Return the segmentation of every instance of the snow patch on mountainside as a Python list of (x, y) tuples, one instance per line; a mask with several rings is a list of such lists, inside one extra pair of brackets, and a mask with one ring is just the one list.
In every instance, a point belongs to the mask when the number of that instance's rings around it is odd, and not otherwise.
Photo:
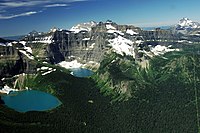
[(141, 44), (145, 41), (141, 40), (136, 40), (135, 43), (137, 44)]
[(92, 43), (91, 46), (88, 47), (91, 49), (93, 49), (95, 45), (95, 43)]
[(124, 34), (124, 33), (118, 30), (112, 29), (110, 29), (106, 32), (108, 33), (112, 33), (112, 34), (116, 33), (123, 36)]
[(24, 48), (19, 50), (19, 52), (20, 52), (26, 56), (30, 59), (33, 60), (34, 58), (34, 56), (32, 54), (32, 49), (31, 48), (26, 46), (26, 42), (25, 41), (21, 41), (18, 43), (21, 43), (24, 47)]
[(84, 38), (81, 40), (86, 41), (90, 40), (90, 38)]
[(22, 46), (26, 46), (26, 42), (24, 41), (23, 41), (18, 42), (24, 45)]
[(4, 87), (0, 89), (0, 93), (3, 93), (8, 94), (12, 91), (20, 91), (17, 89), (13, 89), (6, 85)]
[(2, 43), (0, 43), (0, 46), (8, 46), (6, 44)]
[(32, 53), (32, 49), (30, 47), (26, 47), (25, 45), (24, 50), (25, 48), (26, 52)]
[(52, 69), (46, 72), (42, 73), (42, 76), (49, 74), (52, 72), (56, 71), (56, 69)]
[(49, 33), (56, 32), (58, 30), (63, 31), (55, 27), (51, 28), (53, 29), (50, 29)]
[(0, 43), (0, 46), (5, 46), (3, 47), (12, 46), (14, 45), (10, 42), (6, 42), (8, 43)]
[(121, 36), (119, 36), (113, 39), (108, 40), (110, 44), (108, 45), (112, 46), (114, 52), (115, 52), (121, 55), (125, 55), (124, 54), (133, 56), (135, 59), (135, 54), (134, 49), (132, 45), (133, 45), (133, 42), (132, 41), (125, 38)]
[(28, 52), (24, 50), (19, 50), (19, 52), (20, 52), (30, 59), (33, 60), (34, 60), (34, 56), (33, 56)]
[(74, 61), (66, 62), (68, 61), (63, 61), (59, 63), (58, 64), (58, 65), (67, 69), (78, 68), (80, 68), (83, 64), (80, 63), (76, 60), (72, 60)]
[(126, 32), (126, 33), (131, 35), (135, 35), (140, 34), (136, 32), (131, 29), (127, 29)]
[(43, 37), (36, 37), (34, 42), (33, 40), (31, 43), (42, 43), (49, 44), (53, 42), (53, 37), (51, 36), (47, 36)]
[(98, 24), (97, 23), (93, 21), (89, 21), (91, 22), (79, 24), (75, 26), (74, 26), (69, 30), (75, 33), (79, 33), (81, 31), (89, 31), (87, 32), (91, 31), (92, 27), (94, 27)]
[(40, 74), (43, 76), (51, 73), (52, 72), (56, 71), (57, 70), (49, 67), (44, 66), (40, 68), (37, 68), (37, 71), (39, 71), (43, 74)]
[(157, 45), (157, 46), (151, 48), (151, 52), (153, 52), (153, 54), (157, 56), (158, 55), (163, 55), (165, 53), (173, 51), (179, 51), (179, 49), (174, 49), (170, 48), (171, 46), (166, 47), (166, 46)]
[(12, 43), (7, 43), (7, 46), (13, 46)]
[(110, 30), (115, 30), (117, 29), (110, 24), (106, 24), (106, 28), (107, 30), (112, 29)]

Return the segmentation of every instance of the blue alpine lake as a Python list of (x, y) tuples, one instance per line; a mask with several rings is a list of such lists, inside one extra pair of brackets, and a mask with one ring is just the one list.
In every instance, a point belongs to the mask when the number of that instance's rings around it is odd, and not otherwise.
[(79, 68), (78, 68), (71, 69), (72, 73), (71, 74), (76, 77), (87, 77), (93, 75), (93, 71), (89, 70), (90, 69)]
[(50, 94), (44, 92), (33, 90), (25, 90), (27, 91), (12, 92), (8, 95), (2, 97), (2, 100), (6, 103), (4, 104), (11, 108), (19, 112), (36, 111), (43, 111), (50, 110), (54, 108), (55, 108), (61, 104), (61, 103), (57, 98)]

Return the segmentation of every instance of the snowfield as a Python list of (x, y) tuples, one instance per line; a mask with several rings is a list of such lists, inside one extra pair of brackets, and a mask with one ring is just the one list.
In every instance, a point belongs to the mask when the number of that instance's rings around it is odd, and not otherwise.
[(40, 43), (51, 44), (53, 41), (53, 37), (51, 36), (45, 36), (47, 37), (37, 38), (36, 36), (35, 41), (30, 42), (32, 43)]
[(108, 45), (112, 46), (114, 52), (115, 52), (121, 55), (125, 55), (124, 54), (133, 56), (135, 59), (135, 54), (134, 49), (132, 45), (133, 45), (133, 42), (132, 41), (125, 38), (121, 36), (119, 36), (115, 38), (114, 39), (108, 40), (110, 44)]
[(77, 62), (79, 61), (76, 60), (74, 60), (70, 62), (64, 61), (63, 61), (59, 63), (58, 64), (58, 65), (67, 69), (78, 68), (80, 68), (83, 64)]
[(127, 29), (126, 33), (131, 35), (135, 35), (140, 34), (136, 32), (131, 29)]
[(37, 68), (37, 71), (41, 71), (41, 72), (43, 76), (49, 74), (54, 71), (56, 71), (56, 69), (51, 68), (44, 66), (40, 68)]
[(1, 89), (0, 88), (0, 93), (3, 93), (8, 94), (12, 91), (20, 91), (17, 89), (13, 89), (6, 85)]
[(90, 40), (90, 38), (84, 38), (81, 40), (86, 41)]
[(30, 59), (33, 60), (34, 60), (34, 56), (30, 55), (30, 53), (26, 51), (22, 50), (19, 50), (19, 52), (20, 52)]
[(113, 33), (111, 34), (116, 33), (123, 36), (125, 34), (121, 32), (121, 31), (113, 29), (110, 29), (106, 32), (109, 33)]
[(55, 69), (51, 69), (53, 70), (50, 70), (46, 72), (42, 73), (43, 76), (51, 73), (52, 72), (57, 70)]
[(152, 48), (151, 47), (151, 52), (153, 52), (155, 56), (156, 55), (163, 55), (165, 53), (173, 51), (179, 51), (179, 49), (171, 49), (169, 45), (169, 47), (158, 45), (156, 46)]
[(2, 43), (0, 43), (0, 46), (8, 46), (6, 44)]
[(110, 30), (115, 30), (117, 29), (110, 24), (106, 24), (106, 28), (107, 30), (112, 29)]
[(96, 26), (98, 24), (96, 22), (92, 21), (90, 22), (79, 24), (75, 26), (74, 26), (69, 30), (75, 33), (78, 33), (82, 31), (89, 31), (87, 32), (91, 31), (92, 27)]

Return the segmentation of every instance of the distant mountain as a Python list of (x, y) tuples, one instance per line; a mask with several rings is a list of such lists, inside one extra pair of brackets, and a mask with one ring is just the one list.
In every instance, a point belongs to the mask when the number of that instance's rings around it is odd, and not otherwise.
[[(43, 51), (41, 57), (45, 57), (50, 60), (46, 62), (58, 63), (64, 60), (68, 60), (70, 61), (75, 59), (79, 61), (88, 61), (86, 62), (93, 61), (99, 63), (102, 59), (105, 52), (110, 51), (114, 52), (122, 56), (126, 55), (131, 56), (137, 60), (144, 57), (152, 57), (156, 55), (161, 55), (165, 53), (176, 49), (169, 47), (169, 41), (173, 40), (178, 42), (179, 38), (176, 37), (176, 35), (172, 34), (170, 30), (163, 30), (171, 28), (162, 26), (158, 28), (154, 28), (154, 31), (143, 30), (138, 27), (131, 25), (121, 25), (109, 20), (105, 22), (101, 22), (97, 23), (93, 21), (78, 24), (70, 29), (72, 30), (65, 30), (54, 28), (51, 29), (50, 32), (39, 34), (38, 32), (34, 31), (30, 33), (23, 40), (27, 42), (30, 46), (34, 44), (34, 46), (43, 44), (45, 46), (39, 51)], [(160, 43), (155, 43), (151, 44), (151, 41), (156, 41)]]
[(7, 43), (8, 41), (2, 38), (0, 38), (0, 43)]
[(179, 30), (190, 30), (198, 28), (200, 28), (200, 24), (198, 22), (194, 22), (188, 18), (182, 18), (178, 23), (176, 26), (176, 29)]
[(45, 34), (42, 32), (37, 32), (36, 30), (31, 31), (28, 35), (29, 36), (37, 36)]
[[(53, 64), (55, 64), (65, 60), (66, 61), (77, 60), (85, 63), (91, 61), (99, 63), (103, 58), (105, 52), (111, 51), (116, 53), (122, 56), (132, 56), (136, 60), (140, 62), (146, 58), (151, 58), (155, 56), (162, 55), (167, 52), (175, 51), (179, 50), (175, 47), (171, 47), (171, 42), (182, 43), (188, 43), (199, 42), (200, 38), (198, 31), (187, 34), (176, 34), (179, 32), (172, 32), (175, 28), (175, 26), (172, 28), (169, 26), (154, 27), (153, 31), (151, 30), (143, 30), (138, 27), (131, 25), (121, 25), (111, 21), (109, 20), (105, 22), (101, 22), (97, 23), (93, 21), (78, 24), (74, 26), (69, 30), (54, 28), (50, 29), (49, 32), (38, 32), (34, 30), (27, 35), (22, 39), (27, 45), (34, 49), (38, 49), (37, 52), (40, 51), (38, 57), (42, 57), (46, 62), (50, 62)], [(185, 26), (194, 23), (185, 18), (188, 22), (180, 21), (179, 25)], [(3, 44), (7, 46), (4, 42)]]
[(0, 46), (11, 46), (11, 43), (9, 43), (13, 41), (14, 40), (3, 39), (5, 38), (0, 38)]
[(96, 26), (98, 24), (96, 22), (92, 21), (90, 21), (90, 22), (78, 24), (78, 25), (72, 27), (70, 30), (71, 31), (75, 33), (79, 33), (81, 31), (86, 31), (88, 32), (92, 29), (91, 28)]
[(172, 28), (170, 27), (172, 26), (157, 26), (153, 27), (141, 27), (141, 29), (145, 30), (149, 30), (147, 31), (152, 30), (156, 30), (154, 29), (159, 28), (165, 30)]
[(18, 40), (22, 39), (25, 35), (17, 35), (19, 36), (14, 36), (2, 37), (3, 38), (9, 40)]
[(199, 36), (200, 23), (196, 22), (193, 21), (188, 18), (182, 18), (175, 26), (171, 28), (174, 33), (177, 34), (188, 35), (186, 36), (193, 35), (197, 35)]

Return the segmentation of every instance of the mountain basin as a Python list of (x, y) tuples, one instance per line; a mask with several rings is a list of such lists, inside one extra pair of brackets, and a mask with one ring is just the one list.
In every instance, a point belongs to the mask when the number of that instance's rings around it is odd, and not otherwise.
[(26, 90), (24, 91), (12, 92), (8, 95), (2, 96), (2, 99), (5, 103), (5, 105), (19, 112), (37, 111), (45, 111), (53, 109), (60, 105), (61, 103), (57, 98), (50, 94), (43, 92), (35, 90)]
[(82, 68), (75, 68), (71, 69), (72, 72), (71, 73), (73, 76), (78, 77), (88, 77), (92, 75), (93, 75), (94, 72), (88, 69)]

